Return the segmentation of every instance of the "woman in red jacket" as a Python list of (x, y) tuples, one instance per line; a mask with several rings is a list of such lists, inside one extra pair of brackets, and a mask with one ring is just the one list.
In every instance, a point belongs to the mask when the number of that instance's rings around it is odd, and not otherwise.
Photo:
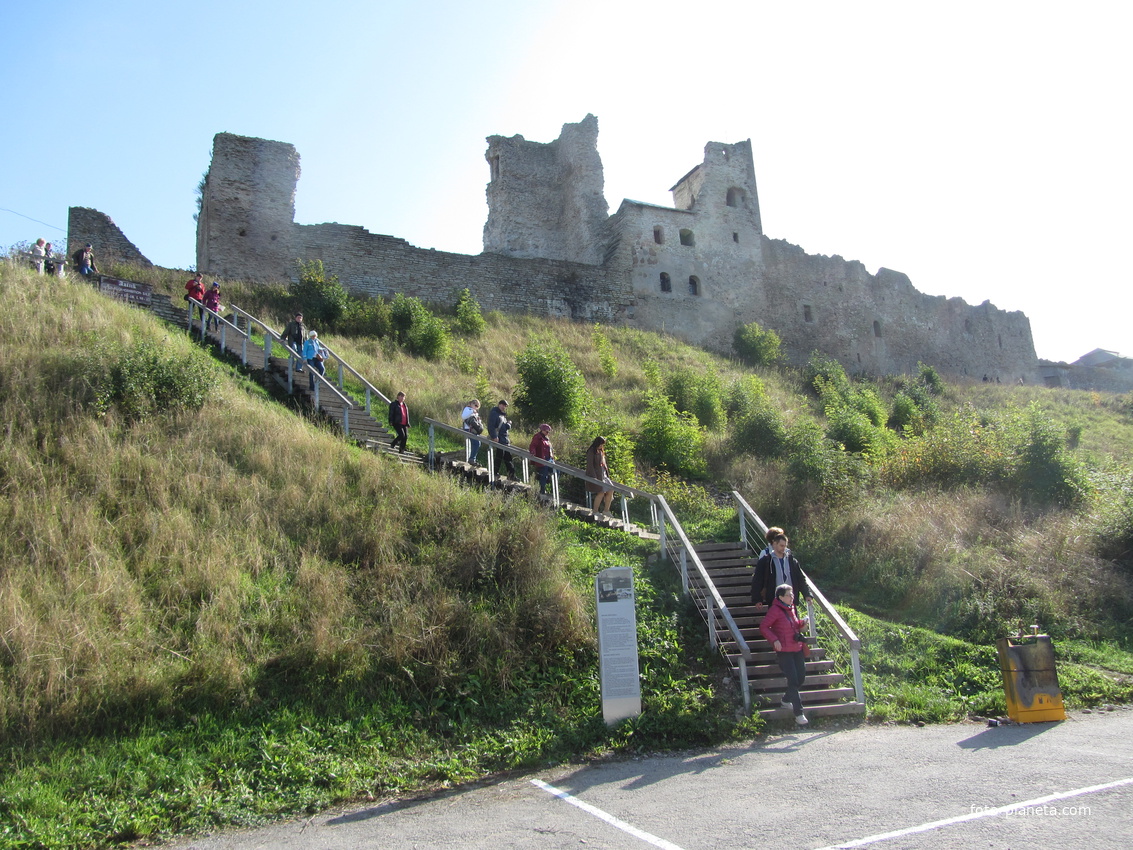
[(762, 635), (772, 646), (788, 686), (781, 705), (792, 707), (797, 725), (806, 725), (808, 721), (803, 712), (799, 688), (805, 679), (805, 666), (803, 634), (807, 621), (799, 618), (794, 606), (794, 592), (790, 583), (784, 583), (776, 587), (774, 600), (759, 626)]

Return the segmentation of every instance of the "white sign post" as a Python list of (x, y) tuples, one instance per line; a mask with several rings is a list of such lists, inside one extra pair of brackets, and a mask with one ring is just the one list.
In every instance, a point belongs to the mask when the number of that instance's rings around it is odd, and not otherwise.
[(603, 716), (606, 723), (612, 725), (623, 719), (638, 716), (641, 712), (641, 703), (634, 591), (632, 569), (624, 567), (603, 569), (596, 577), (596, 590), (601, 692)]

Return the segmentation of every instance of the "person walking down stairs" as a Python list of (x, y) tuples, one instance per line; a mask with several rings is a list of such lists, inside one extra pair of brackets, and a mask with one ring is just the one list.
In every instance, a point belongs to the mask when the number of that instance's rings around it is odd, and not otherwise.
[(314, 373), (325, 375), (324, 361), (327, 354), (325, 347), (319, 342), (317, 332), (313, 330), (308, 333), (308, 339), (304, 342), (302, 354), (311, 370), (309, 377), (309, 389), (313, 393), (315, 389), (315, 382)]
[[(302, 354), (306, 338), (307, 331), (304, 325), (302, 312), (296, 312), (292, 320), (286, 325), (282, 335), (285, 342), (289, 344), (297, 353)], [(301, 358), (296, 365), (295, 372), (300, 375), (303, 371), (303, 362)]]
[[(484, 432), (482, 421), (479, 415), (480, 401), (474, 398), (464, 408), (461, 413), (462, 429), (476, 437)], [(473, 466), (478, 465), (478, 454), (482, 443), (477, 439), (470, 439), (469, 461)]]
[(394, 430), (396, 435), (391, 445), (392, 450), (406, 452), (407, 435), (410, 423), (407, 407), (405, 403), (405, 392), (398, 392), (394, 401), (389, 404), (389, 424)]
[(760, 634), (771, 644), (780, 668), (786, 680), (786, 691), (782, 701), (783, 707), (792, 707), (797, 725), (807, 725), (808, 721), (804, 714), (799, 689), (805, 680), (806, 674), (804, 651), (805, 643), (803, 634), (807, 621), (799, 618), (794, 605), (794, 593), (790, 584), (784, 582), (775, 589), (775, 599), (759, 626)]
[[(553, 460), (553, 452), (549, 437), (553, 427), (547, 423), (542, 423), (532, 439), (529, 448), (529, 452), (536, 457), (546, 460)], [(551, 467), (536, 463), (537, 469), (537, 476), (539, 481), (541, 494), (546, 494), (548, 485), (553, 471)]]

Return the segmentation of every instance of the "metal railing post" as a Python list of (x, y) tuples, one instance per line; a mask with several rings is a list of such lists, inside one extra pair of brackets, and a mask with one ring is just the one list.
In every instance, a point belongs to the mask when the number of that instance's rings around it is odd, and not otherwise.
[(860, 660), (860, 651), (857, 645), (851, 644), (851, 661), (856, 699), (860, 703), (865, 704), (864, 689), (862, 678)]
[(435, 470), (436, 466), (435, 447), (435, 431), (434, 426), (431, 422), (428, 427), (428, 457), (430, 470)]

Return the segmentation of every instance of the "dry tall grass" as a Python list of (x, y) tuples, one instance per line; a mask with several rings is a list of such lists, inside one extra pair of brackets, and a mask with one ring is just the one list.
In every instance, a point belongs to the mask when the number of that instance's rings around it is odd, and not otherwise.
[(0, 507), (0, 728), (9, 733), (55, 723), (96, 725), (142, 711), (207, 702), (255, 700), (258, 690), (291, 676), (363, 681), (382, 672), (405, 688), (442, 688), (455, 671), (474, 668), (506, 685), (507, 670), (551, 645), (587, 643), (591, 636), (582, 603), (563, 576), (563, 561), (547, 518), (522, 504), (502, 502), (362, 452), (251, 392), (241, 380), (224, 376), (204, 410), (129, 425), (112, 412), (101, 419), (90, 410), (84, 378), (95, 341), (151, 339), (189, 357), (194, 344), (147, 315), (104, 299), (83, 283), (39, 277), (0, 266), (0, 285), (9, 331), (0, 338), (0, 476), (5, 496)]

